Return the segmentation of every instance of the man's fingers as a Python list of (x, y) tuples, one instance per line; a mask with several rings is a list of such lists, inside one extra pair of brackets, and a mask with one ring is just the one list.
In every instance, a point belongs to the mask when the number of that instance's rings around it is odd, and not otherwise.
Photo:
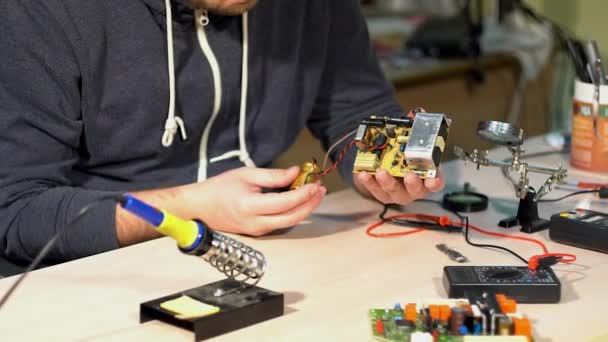
[(412, 200), (411, 196), (408, 193), (403, 183), (394, 178), (392, 175), (385, 170), (378, 170), (376, 174), (376, 179), (382, 190), (388, 194), (392, 199), (392, 203), (395, 203), (403, 205), (410, 203)]
[(429, 191), (436, 192), (442, 191), (445, 185), (443, 174), (443, 172), (440, 168), (437, 173), (437, 174), (436, 178), (425, 179), (424, 184), (425, 186)]
[(248, 211), (255, 215), (265, 215), (282, 213), (297, 207), (309, 201), (315, 197), (321, 189), (320, 185), (316, 183), (312, 184), (307, 184), (295, 190), (292, 190), (280, 193), (260, 193), (254, 195), (248, 204)]
[(246, 181), (256, 186), (270, 188), (279, 188), (287, 186), (291, 184), (299, 174), (299, 167), (295, 166), (287, 169), (275, 169), (253, 168), (244, 168), (240, 169), (240, 172), (244, 172)]
[(363, 185), (370, 193), (373, 196), (378, 200), (386, 204), (392, 203), (393, 201), (390, 195), (383, 190), (380, 186), (375, 178), (366, 172), (362, 172), (357, 174), (358, 179), (361, 185)]
[(299, 206), (279, 214), (262, 216), (257, 218), (256, 220), (260, 228), (252, 234), (254, 235), (263, 235), (280, 228), (284, 228), (296, 225), (307, 217), (319, 206), (327, 191), (325, 187), (320, 187), (319, 191), (316, 194), (311, 200), (305, 202)]
[(414, 199), (419, 199), (424, 197), (426, 193), (426, 190), (422, 181), (416, 174), (410, 172), (404, 179), (404, 183), (406, 188), (410, 195)]

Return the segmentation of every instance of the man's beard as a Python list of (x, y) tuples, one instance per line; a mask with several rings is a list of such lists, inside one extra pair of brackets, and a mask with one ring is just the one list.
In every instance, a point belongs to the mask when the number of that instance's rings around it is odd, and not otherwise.
[(253, 7), (257, 2), (257, 0), (194, 0), (190, 0), (191, 5), (195, 8), (205, 9), (213, 13), (225, 15), (239, 15), (247, 11)]

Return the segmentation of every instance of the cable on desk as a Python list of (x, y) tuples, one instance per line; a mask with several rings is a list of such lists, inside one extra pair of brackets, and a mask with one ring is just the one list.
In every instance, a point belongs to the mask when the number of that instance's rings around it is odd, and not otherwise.
[(597, 194), (599, 198), (608, 198), (608, 187), (601, 187), (600, 189), (588, 190), (583, 190), (574, 192), (564, 196), (558, 198), (548, 199), (542, 199), (538, 201), (541, 202), (545, 202), (543, 203), (552, 202), (557, 202), (568, 198), (571, 197), (584, 194), (595, 193)]
[(31, 271), (35, 270), (44, 259), (50, 252), (63, 233), (64, 233), (76, 225), (89, 211), (98, 206), (105, 201), (110, 199), (118, 201), (120, 197), (114, 196), (106, 196), (108, 197), (103, 197), (89, 204), (81, 209), (73, 220), (59, 229), (57, 231), (52, 237), (43, 247), (25, 270), (10, 287), (0, 300), (0, 309), (3, 307), (18, 287), (24, 280)]
[[(460, 227), (464, 228), (465, 241), (470, 245), (475, 247), (499, 249), (508, 252), (523, 262), (530, 267), (536, 267), (541, 264), (550, 259), (555, 263), (559, 262), (568, 263), (572, 262), (576, 260), (576, 256), (572, 254), (558, 253), (550, 253), (546, 247), (541, 241), (531, 238), (516, 236), (488, 231), (479, 227), (474, 226), (469, 223), (469, 217), (452, 210), (448, 210), (459, 218), (460, 222), (453, 223), (448, 217), (442, 216), (434, 216), (422, 214), (404, 214), (385, 217), (390, 205), (385, 205), (379, 216), (382, 220), (367, 227), (366, 234), (372, 237), (394, 237), (415, 234), (427, 230), (426, 228), (417, 228), (412, 230), (388, 233), (373, 233), (375, 229), (387, 222), (399, 225), (404, 225), (400, 222), (395, 220), (403, 217), (425, 219), (432, 224), (438, 224), (443, 227)], [(475, 243), (470, 240), (469, 230), (473, 230), (481, 234), (491, 236), (530, 242), (534, 243), (540, 246), (543, 251), (542, 254), (536, 255), (527, 260), (515, 252), (505, 247), (496, 245)], [(416, 202), (426, 202), (441, 205), (441, 202), (435, 200), (423, 199)], [(423, 223), (421, 220), (416, 223)]]

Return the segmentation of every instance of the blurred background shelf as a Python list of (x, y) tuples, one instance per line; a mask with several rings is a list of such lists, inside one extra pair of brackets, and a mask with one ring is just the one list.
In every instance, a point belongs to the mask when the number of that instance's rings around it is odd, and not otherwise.
[[(457, 59), (423, 59), (406, 57), (402, 53), (405, 42), (420, 23), (426, 19), (430, 10), (421, 11), (376, 9), (366, 6), (363, 13), (367, 16), (371, 39), (385, 74), (394, 87), (396, 96), (404, 111), (417, 107), (422, 107), (429, 111), (446, 113), (453, 119), (453, 123), (444, 160), (453, 159), (452, 147), (456, 143), (468, 150), (478, 147), (487, 148), (492, 146), (482, 143), (474, 133), (478, 122), (485, 120), (495, 120), (508, 121), (513, 101), (522, 73), (522, 61), (512, 54), (499, 52), (487, 53), (476, 59), (465, 58)], [(546, 64), (540, 67), (536, 77), (523, 83), (520, 111), (516, 124), (525, 130), (529, 136), (545, 134), (551, 130), (553, 85), (556, 53), (552, 53)], [(314, 157), (318, 160), (322, 160), (325, 152), (315, 138), (305, 129), (298, 138), (296, 144), (279, 158), (273, 166), (282, 167), (301, 164)], [(346, 187), (336, 171), (324, 180), (330, 191), (340, 190)], [(444, 7), (443, 11), (451, 12), (451, 9)], [(447, 1), (436, 1), (445, 5)]]

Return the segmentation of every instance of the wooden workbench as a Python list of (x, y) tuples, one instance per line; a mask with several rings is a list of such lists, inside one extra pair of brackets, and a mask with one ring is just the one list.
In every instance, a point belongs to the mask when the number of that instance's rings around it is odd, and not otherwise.
[[(359, 197), (350, 190), (330, 194), (319, 209), (305, 222), (281, 235), (255, 239), (238, 238), (263, 252), (269, 261), (269, 269), (260, 286), (286, 294), (286, 314), (282, 317), (222, 336), (216, 341), (370, 341), (367, 309), (374, 307), (387, 307), (419, 298), (445, 298), (446, 294), (441, 284), (442, 267), (454, 263), (434, 248), (435, 244), (443, 242), (460, 251), (471, 260), (471, 264), (518, 265), (518, 260), (507, 254), (468, 246), (461, 235), (436, 232), (424, 232), (406, 237), (382, 239), (367, 237), (363, 228), (376, 220), (382, 206)], [(193, 334), (156, 321), (139, 324), (139, 303), (222, 279), (217, 271), (198, 258), (180, 255), (171, 239), (160, 239), (119, 250), (44, 269), (33, 273), (0, 312), (0, 335), (3, 341), (193, 341)], [(552, 243), (546, 231), (533, 236), (546, 242), (550, 251), (577, 254), (577, 264), (554, 267), (563, 285), (561, 304), (519, 305), (518, 310), (531, 317), (537, 341), (585, 341), (608, 332), (604, 313), (608, 297), (605, 285), (608, 281), (608, 255)], [(520, 235), (516, 230), (506, 230), (495, 227), (498, 219), (513, 213), (517, 205), (513, 192), (497, 169), (476, 170), (457, 161), (444, 164), (450, 191), (459, 187), (468, 180), (476, 189), (493, 197), (487, 212), (471, 215), (471, 222), (484, 228)], [(525, 256), (540, 254), (539, 248), (534, 244), (475, 235), (473, 240), (504, 245)], [(583, 196), (567, 201), (541, 206), (541, 215), (545, 217), (591, 199)], [(408, 207), (406, 211), (440, 214), (441, 210), (431, 204), (417, 203)], [(534, 160), (540, 165), (555, 166), (561, 156), (556, 155)], [(530, 151), (546, 150), (541, 139), (526, 144)], [(4, 292), (15, 279), (0, 279), (0, 293)], [(573, 170), (570, 178), (600, 177)], [(608, 205), (593, 201), (591, 207), (606, 211)], [(534, 176), (531, 184), (538, 184), (543, 178)], [(563, 195), (564, 191), (558, 191), (550, 196)]]

